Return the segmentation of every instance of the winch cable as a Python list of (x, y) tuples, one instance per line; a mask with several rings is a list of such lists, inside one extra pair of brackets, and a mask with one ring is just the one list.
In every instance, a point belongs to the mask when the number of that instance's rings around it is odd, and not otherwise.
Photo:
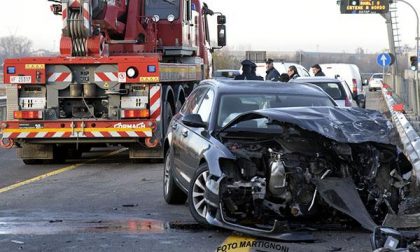
[(72, 43), (72, 56), (86, 56), (87, 54), (86, 43), (88, 36), (88, 35), (85, 30), (84, 23), (83, 15), (82, 12), (82, 8), (81, 8), (77, 10), (70, 10), (69, 29), (70, 36)]

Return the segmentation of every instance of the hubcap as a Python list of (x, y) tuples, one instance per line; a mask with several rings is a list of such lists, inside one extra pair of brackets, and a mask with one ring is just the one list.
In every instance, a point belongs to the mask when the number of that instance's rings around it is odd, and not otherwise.
[(206, 171), (200, 174), (194, 182), (192, 193), (192, 199), (194, 207), (196, 211), (200, 216), (204, 218), (206, 217), (207, 209), (204, 196), (205, 192), (207, 178), (209, 173), (210, 172)]

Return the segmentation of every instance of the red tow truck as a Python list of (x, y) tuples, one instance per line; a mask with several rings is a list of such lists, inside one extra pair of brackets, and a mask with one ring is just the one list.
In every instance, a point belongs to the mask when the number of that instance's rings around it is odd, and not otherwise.
[[(4, 60), (4, 82), (6, 87), (7, 105), (7, 120), (0, 123), (0, 129), (3, 133), (0, 145), (6, 148), (17, 147), (18, 155), (25, 164), (36, 164), (46, 161), (59, 161), (80, 156), (82, 152), (99, 145), (121, 145), (129, 148), (130, 159), (163, 158), (164, 138), (170, 119), (180, 108), (189, 94), (200, 80), (210, 77), (212, 70), (212, 51), (226, 45), (226, 19), (224, 15), (214, 12), (199, 0), (52, 0), (51, 9), (53, 13), (62, 17), (63, 26), (60, 44), (60, 55), (56, 57), (35, 57)], [(217, 17), (217, 47), (211, 47), (209, 16)]]

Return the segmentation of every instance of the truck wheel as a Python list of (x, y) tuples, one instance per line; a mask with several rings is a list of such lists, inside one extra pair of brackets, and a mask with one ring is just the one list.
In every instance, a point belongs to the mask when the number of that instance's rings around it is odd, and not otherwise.
[(208, 225), (208, 223), (205, 218), (207, 213), (207, 205), (205, 201), (206, 184), (209, 173), (208, 169), (208, 165), (205, 163), (201, 165), (197, 171), (195, 175), (191, 181), (190, 186), (188, 193), (188, 203), (190, 211), (193, 217), (199, 224)]
[(178, 113), (181, 109), (182, 105), (183, 105), (180, 100), (178, 100), (175, 105), (175, 109), (176, 109), (175, 113)]
[(164, 113), (163, 124), (164, 122), (163, 131), (163, 138), (167, 137), (166, 136), (169, 125), (170, 122), (173, 116), (173, 111), (171, 105), (170, 106), (169, 102), (165, 102), (164, 109)]
[(173, 176), (173, 152), (170, 147), (165, 157), (164, 167), (163, 182), (163, 193), (165, 201), (169, 204), (181, 204), (185, 203), (187, 196), (177, 185)]
[(66, 157), (66, 151), (65, 147), (59, 145), (55, 145), (53, 149), (53, 163), (56, 164), (61, 164), (65, 163)]
[(82, 150), (78, 149), (75, 148), (77, 147), (69, 147), (66, 151), (66, 157), (68, 157), (70, 159), (80, 159), (82, 155)]
[(23, 163), (26, 165), (35, 165), (42, 164), (43, 162), (43, 160), (39, 159), (22, 159)]

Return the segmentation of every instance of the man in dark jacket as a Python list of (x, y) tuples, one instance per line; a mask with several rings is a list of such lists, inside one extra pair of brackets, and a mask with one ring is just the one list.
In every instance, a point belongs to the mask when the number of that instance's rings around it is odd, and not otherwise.
[(319, 77), (325, 76), (325, 75), (322, 70), (322, 69), (319, 64), (316, 64), (311, 67), (313, 72), (314, 76)]
[(256, 71), (257, 65), (253, 62), (249, 60), (245, 60), (241, 62), (242, 66), (242, 74), (235, 77), (235, 80), (259, 80), (263, 81), (264, 80), (263, 77), (259, 76), (256, 75)]
[(274, 61), (271, 59), (267, 59), (266, 62), (266, 76), (265, 80), (275, 81), (279, 81), (280, 79), (280, 75), (278, 71), (274, 68)]

